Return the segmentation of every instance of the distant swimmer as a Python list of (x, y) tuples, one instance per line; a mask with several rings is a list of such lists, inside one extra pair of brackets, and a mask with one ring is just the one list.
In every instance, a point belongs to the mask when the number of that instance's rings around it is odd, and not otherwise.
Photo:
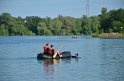
[(73, 35), (72, 38), (77, 38), (77, 35)]

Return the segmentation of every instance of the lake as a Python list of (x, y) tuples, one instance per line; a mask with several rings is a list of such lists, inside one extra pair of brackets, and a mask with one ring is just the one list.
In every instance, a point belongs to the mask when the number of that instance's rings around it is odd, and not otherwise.
[[(70, 36), (46, 36), (48, 37), (42, 36), (1, 36), (0, 39), (0, 81), (124, 81), (124, 39), (105, 39), (95, 38), (87, 36), (81, 36), (76, 39), (77, 38), (73, 38)], [(71, 51), (72, 55), (76, 53), (78, 53), (80, 58), (76, 59), (72, 58), (73, 59), (64, 59), (44, 60), (37, 60), (37, 54), (43, 51), (43, 46), (47, 43), (53, 44), (56, 50), (63, 46), (63, 48), (59, 51)]]

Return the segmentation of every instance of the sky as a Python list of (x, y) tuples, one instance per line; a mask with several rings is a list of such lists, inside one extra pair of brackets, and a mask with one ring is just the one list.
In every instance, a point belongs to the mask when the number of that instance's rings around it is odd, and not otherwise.
[[(84, 15), (86, 15), (86, 0), (0, 0), (0, 14), (5, 13), (5, 12), (9, 13), (13, 16), (17, 17), (19, 16), (25, 18), (23, 17), (30, 16), (38, 16), (42, 18), (49, 17), (54, 18), (58, 16), (59, 15), (67, 16), (71, 16), (77, 18), (79, 18), (83, 16)], [(101, 14), (101, 9), (104, 7), (106, 7), (108, 12), (109, 11), (115, 9), (123, 8), (124, 10), (124, 0), (89, 0), (89, 16), (96, 16), (100, 14)]]

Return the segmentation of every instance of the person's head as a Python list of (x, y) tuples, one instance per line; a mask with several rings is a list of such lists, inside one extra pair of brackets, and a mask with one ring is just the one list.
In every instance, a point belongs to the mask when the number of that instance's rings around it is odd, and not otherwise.
[(53, 46), (54, 45), (51, 45), (51, 49)]
[(50, 43), (46, 43), (46, 46), (50, 45), (48, 44)]

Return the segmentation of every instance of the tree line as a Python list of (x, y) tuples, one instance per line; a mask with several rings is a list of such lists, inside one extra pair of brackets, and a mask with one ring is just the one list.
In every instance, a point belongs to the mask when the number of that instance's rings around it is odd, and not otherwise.
[(20, 17), (15, 17), (10, 15), (12, 14), (9, 13), (2, 13), (0, 16), (0, 35), (3, 36), (9, 36), (26, 35), (32, 36), (35, 35), (42, 35), (46, 36), (51, 35), (90, 35), (104, 33), (113, 33), (111, 32), (118, 33), (124, 33), (124, 9), (120, 9), (122, 8), (115, 10), (116, 9), (110, 10), (108, 13), (107, 8), (102, 7), (104, 8), (101, 9), (101, 14), (97, 16), (92, 16), (88, 17), (85, 15), (84, 15), (80, 18), (74, 18), (74, 17), (58, 15), (57, 17), (52, 19), (53, 18), (48, 17), (44, 18), (41, 18), (37, 16), (28, 16), (24, 18)]

